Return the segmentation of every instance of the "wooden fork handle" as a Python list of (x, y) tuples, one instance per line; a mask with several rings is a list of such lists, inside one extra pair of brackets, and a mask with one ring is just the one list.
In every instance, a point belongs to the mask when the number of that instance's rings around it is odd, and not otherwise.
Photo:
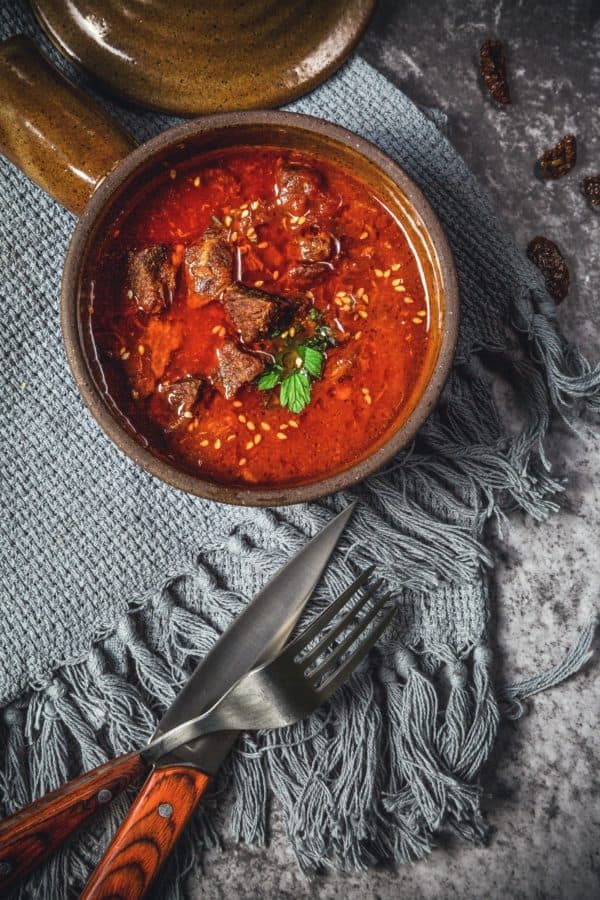
[(192, 767), (181, 765), (154, 768), (149, 776), (106, 852), (81, 895), (81, 900), (135, 900), (143, 897), (171, 851), (210, 782), (210, 776)]
[(44, 860), (103, 805), (109, 802), (129, 784), (146, 773), (149, 767), (142, 759), (139, 753), (135, 752), (118, 757), (75, 779), (27, 806), (0, 822), (0, 895)]

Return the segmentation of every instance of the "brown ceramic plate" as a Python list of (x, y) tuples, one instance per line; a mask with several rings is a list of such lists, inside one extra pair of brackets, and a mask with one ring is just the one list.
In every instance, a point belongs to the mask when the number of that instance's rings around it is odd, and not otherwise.
[(307, 92), (337, 69), (358, 41), (373, 11), (375, 0), (248, 0), (242, 4), (224, 0), (192, 4), (178, 0), (131, 0), (127, 4), (111, 0), (32, 0), (32, 7), (43, 29), (64, 56), (96, 78), (108, 91), (132, 103), (176, 115), (190, 116), (220, 111), (279, 106)]

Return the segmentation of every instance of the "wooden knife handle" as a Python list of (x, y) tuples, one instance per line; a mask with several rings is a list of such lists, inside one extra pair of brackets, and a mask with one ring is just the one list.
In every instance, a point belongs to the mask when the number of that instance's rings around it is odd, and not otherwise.
[(135, 752), (118, 757), (75, 779), (27, 806), (0, 822), (0, 895), (44, 860), (100, 807), (109, 802), (130, 783), (144, 774), (149, 769), (139, 753)]
[(143, 897), (171, 851), (210, 782), (209, 776), (194, 768), (181, 765), (155, 768), (149, 776), (101, 861), (92, 875), (81, 896), (81, 900), (136, 900)]

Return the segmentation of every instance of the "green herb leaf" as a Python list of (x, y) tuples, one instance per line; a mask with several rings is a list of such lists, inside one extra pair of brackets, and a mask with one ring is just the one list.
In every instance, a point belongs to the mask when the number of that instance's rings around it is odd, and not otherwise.
[(258, 381), (258, 388), (261, 390), (269, 390), (275, 387), (280, 382), (283, 369), (278, 365), (273, 365), (266, 369), (264, 373), (260, 377)]
[(309, 316), (311, 320), (317, 322), (317, 321), (321, 321), (322, 317), (322, 316), (319, 310), (314, 307), (312, 307), (309, 312)]
[(320, 378), (324, 359), (324, 354), (318, 349), (309, 345), (302, 345), (298, 347), (298, 353), (303, 361), (305, 370), (314, 378)]
[(296, 414), (302, 412), (310, 401), (311, 394), (311, 390), (309, 378), (306, 372), (300, 370), (285, 377), (281, 382), (280, 397), (281, 406), (288, 408), (291, 412)]

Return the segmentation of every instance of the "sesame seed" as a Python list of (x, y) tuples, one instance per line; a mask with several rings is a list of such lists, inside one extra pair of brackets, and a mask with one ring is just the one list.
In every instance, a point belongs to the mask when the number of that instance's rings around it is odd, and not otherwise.
[(360, 287), (357, 291), (356, 293), (356, 297), (359, 299), (362, 297), (365, 292), (364, 289), (364, 287)]
[(363, 319), (367, 319), (368, 318), (368, 314), (366, 310), (361, 309), (361, 310), (358, 311), (358, 316)]
[(144, 345), (140, 344), (139, 346), (138, 344), (138, 351), (139, 355), (144, 355), (145, 351), (145, 349)]
[(288, 423), (290, 427), (297, 429), (299, 427), (299, 423), (296, 420), (290, 419)]
[(193, 413), (190, 411), (188, 410), (183, 413), (183, 418), (192, 419), (193, 417)]
[(138, 399), (139, 395), (138, 391), (136, 390), (132, 390), (131, 393), (132, 398), (134, 399)]
[(309, 299), (313, 300), (314, 299), (314, 295), (312, 291), (308, 290), (307, 290), (305, 294), (305, 296)]
[(258, 249), (264, 249), (269, 246), (267, 241), (262, 241), (257, 245)]
[(417, 317), (413, 317), (411, 321), (415, 324), (422, 324), (422, 320), (421, 319)]
[(288, 426), (288, 424), (287, 423), (283, 423), (279, 425), (281, 431), (283, 431), (287, 430)]
[(422, 310), (417, 313), (418, 317), (419, 316), (425, 317), (427, 314), (426, 310)]
[(298, 218), (297, 223), (299, 225), (303, 225), (306, 221), (306, 217), (302, 215)]
[(234, 408), (241, 408), (243, 404), (242, 403), (242, 402), (238, 400), (234, 400), (232, 404)]
[(130, 353), (131, 352), (127, 351), (121, 354), (121, 358), (125, 361), (129, 359), (130, 357)]
[(262, 435), (259, 434), (255, 434), (253, 439), (254, 445), (259, 445), (262, 440)]
[(372, 399), (370, 394), (368, 394), (364, 396), (364, 399), (368, 406), (372, 404)]
[(247, 208), (244, 208), (240, 216), (241, 219), (243, 219), (249, 216), (249, 212)]
[(286, 339), (288, 337), (289, 333), (289, 331), (285, 330), (287, 331), (282, 332), (281, 335), (280, 335), (282, 339)]
[(200, 443), (201, 448), (202, 447), (206, 447), (209, 445), (209, 441), (207, 439), (203, 439)]
[(379, 269), (375, 269), (374, 272), (375, 276), (379, 278), (383, 277), (383, 270)]
[(277, 432), (276, 437), (280, 440), (286, 440), (287, 438), (286, 434), (280, 431), (281, 432)]
[(246, 458), (242, 458), (238, 461), (238, 465), (241, 467), (245, 466), (247, 462), (247, 460)]
[(177, 173), (175, 169), (171, 169), (170, 172), (170, 177), (171, 179), (175, 179), (177, 175)]
[(250, 440), (250, 441), (246, 443), (245, 448), (246, 450), (250, 450), (253, 448), (254, 444), (252, 440)]
[(388, 269), (384, 271), (383, 276), (386, 279), (390, 277), (391, 271), (392, 270)]
[(264, 280), (257, 280), (254, 284), (255, 287), (259, 288), (263, 286), (264, 284)]
[(335, 299), (334, 297), (334, 302), (338, 307), (342, 307), (344, 304), (342, 300), (338, 297), (336, 297)]
[(299, 217), (293, 214), (290, 214), (289, 218), (291, 223), (293, 224), (297, 224), (298, 220)]
[(399, 278), (395, 278), (391, 282), (394, 287), (400, 284), (401, 283), (401, 279)]
[(293, 326), (289, 328), (289, 335), (290, 337), (294, 337), (296, 332), (295, 327), (294, 328)]
[(220, 326), (219, 325), (215, 325), (211, 330), (212, 335), (213, 334), (217, 334), (219, 332), (220, 328)]
[(250, 203), (246, 202), (242, 204), (241, 204), (240, 208), (241, 210), (245, 210), (248, 208), (249, 204)]
[(238, 420), (243, 424), (247, 423), (247, 419), (245, 415), (241, 414), (239, 415), (238, 416)]
[(221, 440), (218, 438), (217, 438), (214, 443), (214, 448), (215, 450), (219, 450), (221, 448), (222, 444)]
[(399, 284), (394, 287), (395, 292), (404, 293), (406, 290), (405, 286), (400, 284)]
[(359, 340), (362, 335), (362, 333), (361, 331), (357, 331), (354, 336), (354, 340)]
[(393, 271), (397, 271), (401, 268), (401, 264), (399, 263), (395, 263), (391, 265), (391, 270)]
[(276, 270), (272, 273), (272, 278), (273, 280), (277, 280), (279, 277), (279, 272), (280, 271)]
[(236, 439), (236, 435), (234, 434), (230, 434), (226, 439), (227, 442), (231, 442), (231, 441)]
[(255, 202), (254, 200), (250, 205), (252, 210), (254, 210), (258, 209), (259, 203), (256, 199)]
[(199, 176), (198, 176), (194, 179), (193, 183), (195, 187), (199, 187), (201, 183), (201, 180)]
[(234, 243), (236, 242), (238, 238), (238, 234), (237, 231), (233, 231), (230, 237), (231, 242)]
[(360, 235), (360, 240), (364, 240), (368, 238), (368, 231), (363, 231)]
[(133, 299), (134, 294), (132, 289), (131, 291), (131, 289), (127, 291), (127, 298), (129, 299)]
[(408, 304), (412, 304), (414, 302), (413, 298), (407, 295), (407, 296), (404, 297), (404, 303)]
[(298, 369), (302, 368), (303, 362), (302, 358), (299, 356), (297, 356), (295, 360), (295, 364)]
[(224, 326), (221, 326), (219, 330), (219, 335), (220, 337), (224, 337), (225, 336), (226, 330)]
[(231, 216), (227, 215), (224, 218), (224, 223), (226, 227), (227, 227), (231, 226), (232, 222), (232, 220)]
[(271, 426), (265, 421), (260, 422), (260, 427), (266, 432), (271, 431)]
[(246, 427), (251, 431), (255, 431), (256, 427), (254, 422), (250, 421), (249, 420), (246, 424)]

